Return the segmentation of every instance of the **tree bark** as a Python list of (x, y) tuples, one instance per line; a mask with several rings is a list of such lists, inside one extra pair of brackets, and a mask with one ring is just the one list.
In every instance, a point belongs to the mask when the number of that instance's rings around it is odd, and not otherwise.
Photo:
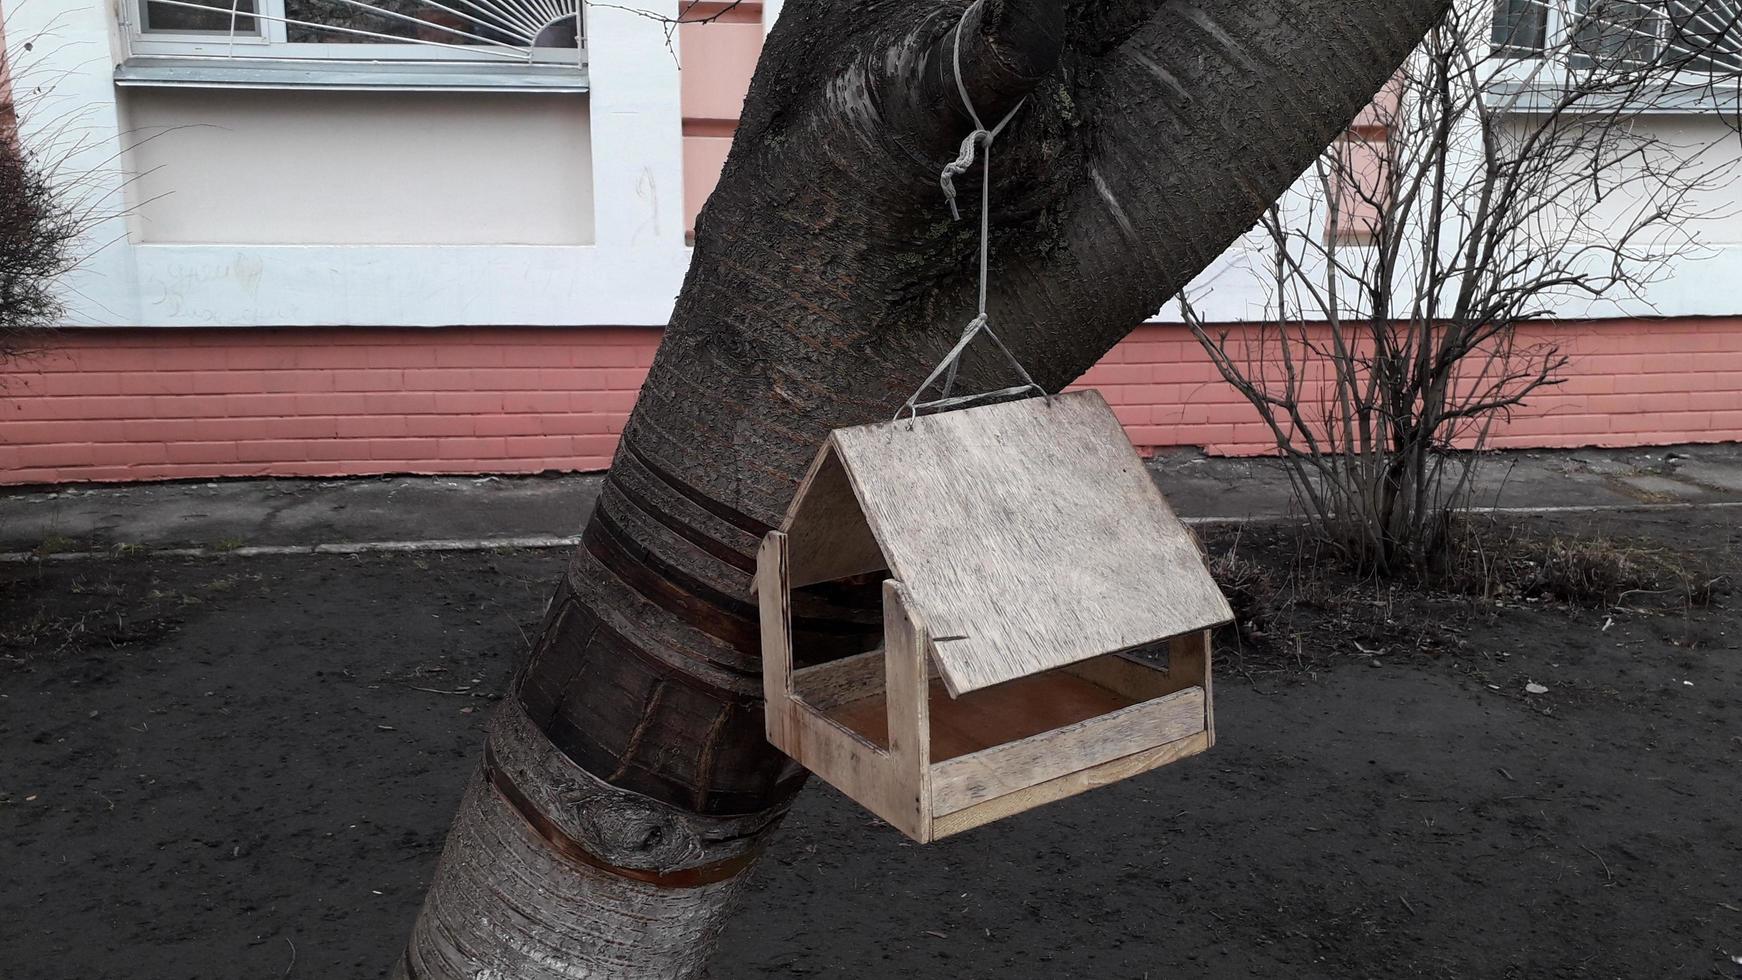
[[(1235, 240), (1351, 120), (1443, 11), (1444, 0), (990, 0), (976, 7), (930, 0), (790, 0), (765, 49), (723, 177), (699, 218), (695, 255), (668, 329), (593, 514), (532, 650), (498, 716), (397, 976), (423, 978), (685, 978), (699, 976), (734, 894), (806, 775), (763, 739), (756, 612), (747, 595), (758, 538), (778, 521), (810, 459), (830, 429), (890, 417), (951, 345), (974, 310), (977, 221), (950, 221), (937, 176), (971, 126), (951, 73), (951, 34), (960, 19), (963, 79), (982, 119), (992, 121), (1028, 98), (995, 147), (991, 322), (1037, 381), (1055, 391), (1079, 375)], [(879, 595), (873, 588), (805, 598), (795, 608), (795, 629), (814, 649), (855, 652), (875, 646), (881, 626)], [(998, 359), (969, 350), (960, 384), (994, 389), (1010, 383)], [(959, 182), (964, 203), (978, 200), (978, 168)]]

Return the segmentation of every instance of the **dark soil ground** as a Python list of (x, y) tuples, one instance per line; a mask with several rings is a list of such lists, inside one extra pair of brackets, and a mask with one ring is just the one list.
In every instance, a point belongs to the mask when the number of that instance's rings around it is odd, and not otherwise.
[[(1427, 596), (1339, 579), (1278, 600), (1298, 553), (1284, 530), (1210, 533), (1212, 553), (1232, 548), (1279, 580), (1220, 654), (1217, 748), (1207, 755), (926, 848), (912, 846), (824, 786), (805, 794), (722, 945), (718, 980), (792, 976), (849, 978), (1496, 977), (1742, 977), (1742, 600), (1721, 583), (1711, 604), (1691, 609), (1676, 593), (1615, 595), (1599, 608), (1567, 606), (1530, 588), (1486, 600)], [(60, 562), (0, 568), (0, 975), (8, 979), (378, 977), (403, 941), (479, 743), (481, 725), (564, 559), (557, 552), (501, 554)], [(1732, 510), (1607, 517), (1603, 527), (1535, 526), (1533, 532), (1634, 535), (1734, 578), (1742, 537)]]

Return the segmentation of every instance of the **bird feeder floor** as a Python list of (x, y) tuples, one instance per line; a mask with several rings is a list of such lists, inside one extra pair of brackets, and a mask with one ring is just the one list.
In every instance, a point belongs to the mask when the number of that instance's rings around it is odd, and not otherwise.
[[(1140, 699), (1130, 697), (1058, 669), (951, 698), (941, 679), (932, 678), (929, 685), (931, 760), (939, 762), (1055, 730), (1140, 703)], [(853, 731), (879, 747), (888, 746), (888, 709), (883, 691), (835, 706), (823, 712), (830, 720)]]

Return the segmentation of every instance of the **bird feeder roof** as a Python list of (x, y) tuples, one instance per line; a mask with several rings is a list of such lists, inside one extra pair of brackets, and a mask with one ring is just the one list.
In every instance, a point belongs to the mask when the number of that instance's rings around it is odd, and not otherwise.
[(1233, 614), (1208, 571), (1195, 540), (1170, 509), (1099, 392), (1082, 391), (834, 431), (822, 449), (786, 516), (793, 588), (886, 568), (904, 585), (913, 611), (929, 632), (933, 658), (951, 694), (960, 694), (1227, 622)]

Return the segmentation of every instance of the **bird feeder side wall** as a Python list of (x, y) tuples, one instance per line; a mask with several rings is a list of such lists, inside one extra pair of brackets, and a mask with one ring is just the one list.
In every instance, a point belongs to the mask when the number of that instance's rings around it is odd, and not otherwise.
[(765, 713), (766, 736), (777, 747), (783, 747), (787, 734), (783, 726), (787, 713), (776, 709), (789, 701), (792, 683), (792, 645), (787, 536), (778, 530), (766, 534), (758, 551), (755, 590), (758, 605), (765, 703), (770, 707)]
[[(786, 535), (777, 531), (768, 533), (758, 554), (757, 589), (761, 625), (765, 703), (765, 732), (772, 745), (903, 833), (922, 844), (930, 840), (930, 812), (918, 805), (927, 795), (924, 765), (929, 729), (918, 729), (897, 747), (897, 730), (891, 729), (891, 751), (885, 751), (826, 717), (793, 693), (790, 581)], [(925, 721), (925, 698), (914, 694), (913, 675), (925, 681), (925, 636), (908, 619), (898, 590), (885, 585), (886, 630), (896, 624), (887, 637), (891, 665), (888, 670), (891, 721), (895, 722), (898, 705), (905, 726)]]
[(1202, 689), (1193, 686), (1161, 698), (1139, 703), (1069, 725), (937, 763), (931, 770), (932, 811), (935, 818), (984, 804), (1066, 777), (1204, 734), (1205, 707)]
[(1214, 718), (1214, 703), (1212, 669), (1212, 630), (1202, 630), (1172, 638), (1169, 642), (1169, 664), (1168, 673), (1170, 682), (1183, 686), (1196, 685), (1202, 688), (1204, 696), (1206, 748), (1213, 747), (1216, 740)]
[(1168, 667), (1163, 669), (1122, 653), (1107, 654), (1064, 667), (1066, 672), (1138, 701), (1154, 700), (1194, 686), (1204, 690), (1205, 727), (1210, 743), (1214, 744), (1213, 688), (1211, 658), (1211, 630), (1196, 630), (1168, 639)]
[(922, 843), (930, 839), (931, 797), (929, 682), (930, 645), (926, 629), (915, 617), (903, 585), (897, 580), (886, 580), (883, 587), (887, 675), (887, 696), (889, 751), (895, 777), (886, 789), (894, 798), (891, 802), (914, 816), (911, 826), (896, 826)]
[(1208, 747), (1208, 733), (1199, 733), (1128, 756), (1075, 772), (935, 818), (931, 824), (931, 840), (937, 840), (992, 823), (1036, 807), (1121, 781), (1204, 752)]

